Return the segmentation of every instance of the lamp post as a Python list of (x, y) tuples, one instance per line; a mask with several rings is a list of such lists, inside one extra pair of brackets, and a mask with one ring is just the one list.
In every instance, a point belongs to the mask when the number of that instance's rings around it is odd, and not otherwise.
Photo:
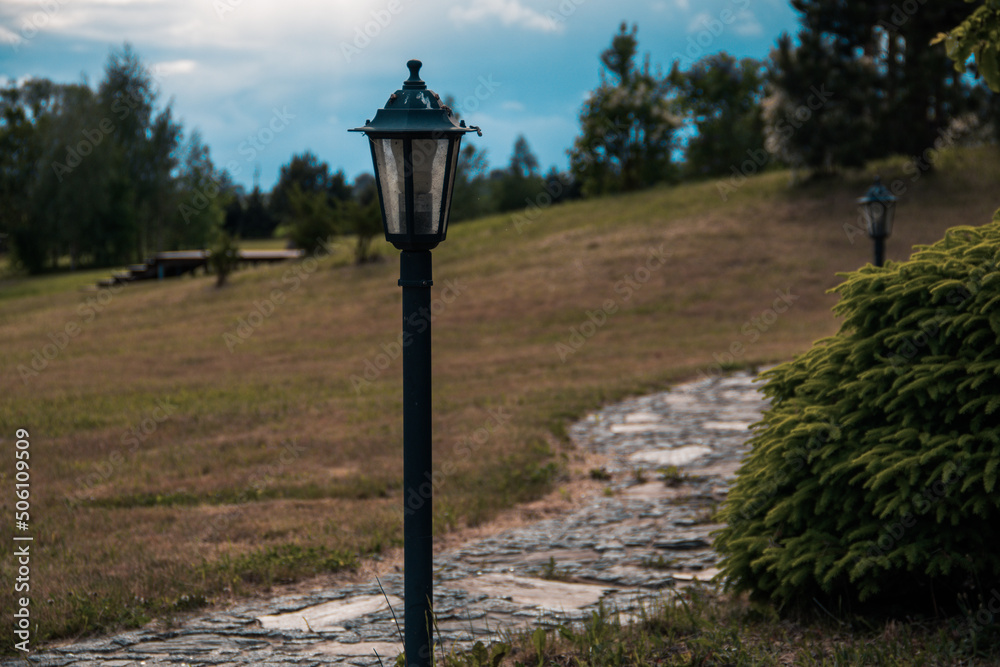
[(370, 144), (386, 239), (401, 251), (399, 284), (402, 288), (404, 504), (404, 647), (407, 666), (427, 667), (431, 664), (432, 596), (432, 526), (431, 351), (430, 292), (432, 281), (431, 250), (445, 239), (461, 139), (466, 132), (481, 132), (478, 127), (457, 123), (451, 112), (419, 77), (420, 60), (407, 61), (410, 76), (365, 126), (348, 130), (367, 134)]
[(865, 223), (868, 235), (874, 240), (874, 265), (881, 268), (884, 264), (885, 239), (891, 235), (893, 226), (895, 206), (897, 199), (881, 183), (880, 177), (876, 177), (875, 182), (865, 195), (857, 200), (860, 212)]

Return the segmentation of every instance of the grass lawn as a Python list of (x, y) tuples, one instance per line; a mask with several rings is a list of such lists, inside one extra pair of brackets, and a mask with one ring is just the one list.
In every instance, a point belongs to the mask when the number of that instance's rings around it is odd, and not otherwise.
[(555, 631), (536, 629), (513, 635), (500, 636), (481, 648), (464, 654), (446, 653), (438, 663), (447, 667), (485, 667), (492, 664), (487, 658), (503, 655), (503, 666), (540, 665), (547, 667), (646, 667), (652, 665), (687, 667), (693, 665), (737, 667), (783, 666), (840, 667), (859, 665), (886, 667), (939, 666), (992, 666), (1000, 659), (1000, 632), (991, 626), (972, 633), (973, 623), (960, 618), (900, 621), (835, 615), (819, 609), (808, 618), (781, 618), (771, 606), (750, 604), (745, 599), (732, 599), (709, 586), (665, 591), (661, 601), (650, 605), (638, 619), (625, 619), (610, 609), (599, 609), (578, 628), (561, 627)]
[[(132, 285), (110, 292), (79, 291), (108, 271), (0, 281), (0, 441), (12, 444), (17, 428), (30, 433), (33, 622), (38, 622), (37, 640), (75, 636), (133, 624), (226, 597), (259, 592), (274, 584), (343, 568), (402, 542), (400, 296), (397, 254), (386, 246), (383, 263), (350, 266), (351, 242), (346, 239), (330, 253), (294, 263), (237, 272), (220, 291), (206, 275)], [(605, 402), (666, 387), (722, 365), (751, 365), (785, 360), (838, 328), (830, 309), (838, 274), (870, 262), (872, 244), (859, 230), (854, 200), (871, 185), (871, 170), (790, 190), (786, 171), (752, 178), (722, 201), (717, 181), (663, 188), (457, 224), (434, 254), (434, 392), (435, 466), (452, 463), (435, 492), (436, 532), (481, 524), (506, 507), (541, 495), (566, 475), (573, 453), (565, 425)], [(900, 161), (880, 165), (884, 182), (901, 177), (906, 185), (887, 259), (905, 259), (913, 245), (933, 242), (954, 224), (986, 224), (999, 204), (1000, 157), (994, 147), (941, 154), (938, 173), (913, 180)], [(0, 466), (0, 512), (12, 517), (14, 461), (10, 454)], [(15, 561), (3, 558), (0, 579), (14, 580)], [(0, 595), (0, 612), (11, 619), (16, 599)], [(498, 410), (510, 419), (480, 438)], [(782, 294), (792, 306), (774, 318), (773, 306)]]

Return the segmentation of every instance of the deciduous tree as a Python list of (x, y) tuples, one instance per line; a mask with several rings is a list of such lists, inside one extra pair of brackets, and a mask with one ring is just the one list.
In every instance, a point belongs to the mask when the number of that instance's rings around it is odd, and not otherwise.
[(689, 176), (729, 175), (734, 165), (738, 165), (747, 159), (747, 152), (762, 149), (764, 142), (761, 103), (765, 90), (766, 71), (763, 63), (749, 58), (739, 60), (724, 52), (704, 57), (695, 63), (686, 71), (680, 71), (678, 63), (674, 63), (669, 78), (670, 82), (676, 89), (677, 106), (697, 133), (689, 140), (685, 153), (684, 173)]
[(636, 25), (629, 31), (624, 22), (609, 48), (600, 55), (606, 71), (601, 71), (601, 85), (591, 93), (580, 114), (581, 132), (570, 152), (572, 174), (581, 182), (586, 195), (639, 189), (673, 177), (674, 171), (671, 162), (671, 152), (674, 147), (674, 131), (680, 122), (671, 110), (665, 80), (651, 71), (648, 55), (641, 66), (635, 62), (638, 44)]

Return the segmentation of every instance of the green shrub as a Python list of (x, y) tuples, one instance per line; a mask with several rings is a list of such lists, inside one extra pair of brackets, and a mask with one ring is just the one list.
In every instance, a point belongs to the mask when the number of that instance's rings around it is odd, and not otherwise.
[(931, 606), (963, 601), (973, 606), (1000, 580), (1000, 489), (997, 484), (1000, 442), (1000, 210), (990, 225), (952, 229), (935, 245), (919, 247), (910, 260), (880, 268), (868, 266), (850, 274), (836, 290), (841, 299), (833, 311), (844, 318), (840, 331), (800, 356), (765, 373), (765, 393), (773, 401), (751, 439), (752, 447), (721, 514), (728, 525), (717, 533), (716, 545), (723, 556), (723, 571), (733, 588), (796, 607), (816, 600), (853, 607)]
[(216, 286), (221, 287), (225, 284), (229, 275), (238, 268), (240, 259), (237, 244), (238, 240), (224, 230), (220, 229), (217, 234), (216, 240), (211, 249), (208, 258), (208, 264), (217, 276)]

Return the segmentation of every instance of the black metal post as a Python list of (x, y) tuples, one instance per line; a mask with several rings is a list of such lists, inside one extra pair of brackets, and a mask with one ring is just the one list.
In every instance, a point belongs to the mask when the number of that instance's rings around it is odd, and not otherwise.
[(431, 254), (429, 250), (404, 251), (400, 255), (400, 285), (402, 289), (403, 344), (404, 536), (404, 646), (407, 666), (427, 667), (431, 665), (432, 619), (432, 510), (431, 337), (431, 299), (432, 269)]
[(878, 267), (884, 266), (885, 238), (880, 236), (873, 237), (874, 243), (874, 265)]

